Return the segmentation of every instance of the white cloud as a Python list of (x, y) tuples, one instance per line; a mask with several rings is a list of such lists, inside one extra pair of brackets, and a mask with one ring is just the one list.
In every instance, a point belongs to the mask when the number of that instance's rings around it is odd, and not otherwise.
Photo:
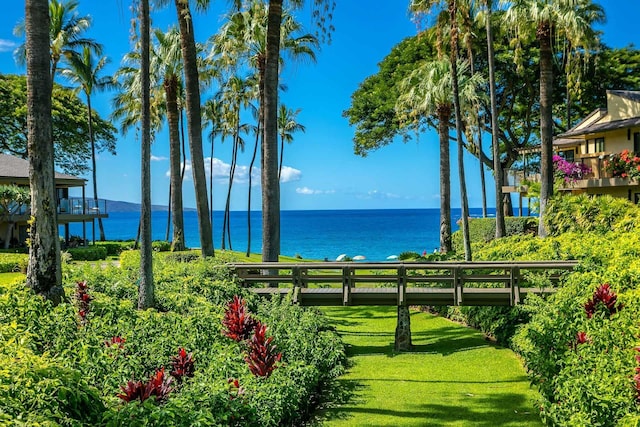
[[(228, 183), (231, 165), (219, 159), (214, 157), (212, 166), (213, 172), (213, 178), (215, 183), (224, 184)], [(283, 166), (281, 176), (281, 183), (297, 181), (301, 179), (302, 171), (287, 166)], [(236, 165), (234, 176), (234, 184), (248, 184), (249, 180), (249, 166), (245, 165)], [(254, 166), (252, 173), (252, 186), (258, 186), (261, 182), (261, 172), (260, 168)], [(191, 161), (187, 158), (185, 170), (185, 180), (192, 180), (192, 168)], [(204, 159), (205, 169), (205, 173), (208, 179), (210, 174), (210, 157)], [(165, 174), (168, 178), (170, 175), (170, 170), (167, 170)]]
[(18, 45), (16, 42), (10, 40), (4, 39), (0, 39), (0, 52), (10, 52), (14, 50)]
[(302, 173), (300, 170), (286, 166), (283, 165), (281, 172), (280, 182), (282, 183), (298, 181), (301, 179)]
[(169, 159), (167, 157), (151, 155), (151, 161), (164, 161)]
[(379, 200), (384, 199), (399, 199), (402, 197), (398, 195), (393, 193), (389, 193), (383, 192), (376, 190), (372, 190), (366, 193), (357, 195), (356, 197), (362, 199), (375, 199)]
[(334, 194), (336, 190), (317, 190), (311, 189), (305, 186), (306, 187), (300, 187), (296, 188), (296, 193), (306, 195), (330, 194)]

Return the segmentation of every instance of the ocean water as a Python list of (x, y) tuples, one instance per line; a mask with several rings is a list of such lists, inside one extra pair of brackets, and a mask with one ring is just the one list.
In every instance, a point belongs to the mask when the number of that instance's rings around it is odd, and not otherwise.
[[(281, 254), (289, 256), (299, 255), (306, 259), (335, 260), (341, 253), (351, 257), (360, 255), (371, 261), (381, 261), (405, 251), (432, 252), (439, 247), (439, 209), (388, 209), (384, 210), (313, 210), (281, 212)], [(103, 222), (107, 240), (135, 239), (139, 221), (139, 213), (112, 212)], [(247, 251), (247, 212), (235, 211), (231, 213), (231, 241), (233, 250)], [(200, 247), (196, 211), (184, 212), (186, 245), (192, 247)], [(251, 214), (251, 253), (261, 253), (261, 212), (254, 210)], [(155, 241), (166, 239), (167, 212), (153, 211), (152, 216), (152, 236)], [(221, 247), (223, 212), (214, 212), (214, 245), (217, 250)], [(455, 222), (460, 218), (460, 209), (452, 209), (452, 231), (459, 229)], [(71, 224), (71, 234), (82, 236), (82, 224)], [(87, 223), (86, 234), (88, 239), (93, 239), (92, 223)], [(469, 210), (472, 217), (481, 217), (481, 208)], [(97, 221), (95, 227), (95, 237), (99, 237)], [(495, 210), (489, 209), (489, 215), (494, 215)]]

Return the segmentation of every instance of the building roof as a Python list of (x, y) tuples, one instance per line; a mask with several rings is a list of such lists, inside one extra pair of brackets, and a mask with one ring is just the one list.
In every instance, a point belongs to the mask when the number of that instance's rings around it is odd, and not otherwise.
[[(575, 126), (564, 133), (557, 135), (557, 139), (568, 139), (596, 133), (633, 127), (640, 125), (640, 117), (633, 117), (617, 120), (601, 121), (608, 114), (608, 110), (604, 108), (598, 108), (592, 112)], [(640, 103), (640, 91), (616, 90), (607, 90), (608, 100), (610, 95), (614, 97), (623, 98), (636, 103)], [(591, 120), (597, 115), (596, 120)]]
[(562, 134), (558, 135), (558, 138), (568, 138), (601, 132), (626, 128), (640, 126), (640, 116), (628, 119), (620, 120), (602, 123), (598, 123), (579, 129), (574, 128)]
[(621, 97), (632, 101), (639, 102), (640, 102), (640, 91), (617, 90), (608, 90), (607, 93)]
[[(29, 163), (27, 160), (11, 155), (0, 153), (0, 184), (8, 184), (29, 185)], [(72, 187), (83, 186), (86, 180), (78, 177), (57, 172), (55, 172), (56, 187)]]

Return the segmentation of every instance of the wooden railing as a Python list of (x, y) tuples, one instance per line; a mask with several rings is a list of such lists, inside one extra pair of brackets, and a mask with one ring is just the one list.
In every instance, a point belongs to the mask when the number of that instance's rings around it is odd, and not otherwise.
[[(547, 294), (555, 291), (554, 286), (565, 271), (571, 270), (577, 265), (577, 261), (519, 261), (515, 262), (398, 262), (364, 263), (342, 262), (292, 263), (240, 263), (230, 264), (242, 284), (261, 296), (285, 295), (293, 292), (293, 302), (308, 306), (339, 305), (517, 305), (528, 293)], [(530, 283), (531, 274), (540, 273), (549, 286), (537, 287)], [(367, 284), (361, 288), (359, 284)]]

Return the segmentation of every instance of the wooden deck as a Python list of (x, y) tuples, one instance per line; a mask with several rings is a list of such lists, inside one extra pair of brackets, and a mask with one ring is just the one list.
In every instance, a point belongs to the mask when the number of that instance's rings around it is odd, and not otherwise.
[[(564, 272), (571, 270), (577, 265), (577, 261), (545, 261), (519, 262), (398, 262), (364, 263), (342, 262), (295, 263), (242, 263), (230, 264), (243, 285), (262, 296), (285, 295), (292, 293), (293, 302), (306, 306), (377, 305), (433, 305), (501, 306), (518, 304), (529, 294), (548, 294), (555, 291), (554, 286)], [(548, 280), (549, 286), (541, 288), (530, 285), (528, 277), (533, 273), (543, 274)]]

